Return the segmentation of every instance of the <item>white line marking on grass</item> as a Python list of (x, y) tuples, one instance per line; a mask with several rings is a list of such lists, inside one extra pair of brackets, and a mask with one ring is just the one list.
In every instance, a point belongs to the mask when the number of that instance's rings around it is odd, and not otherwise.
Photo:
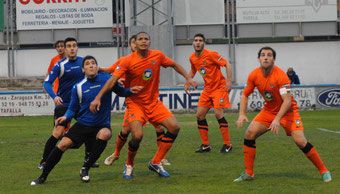
[(327, 132), (335, 133), (340, 134), (340, 131), (335, 131), (329, 130), (322, 128), (318, 128), (319, 130)]

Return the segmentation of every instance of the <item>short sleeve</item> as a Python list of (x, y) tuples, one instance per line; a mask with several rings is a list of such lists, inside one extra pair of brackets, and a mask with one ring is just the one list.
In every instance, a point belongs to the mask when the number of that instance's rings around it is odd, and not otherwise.
[(172, 66), (174, 63), (174, 61), (168, 57), (162, 52), (160, 52), (161, 58), (160, 63), (161, 61), (161, 66), (164, 67)]
[(113, 74), (117, 67), (120, 63), (122, 59), (123, 58), (119, 58), (115, 63), (108, 68), (109, 71)]
[(243, 91), (243, 95), (248, 97), (251, 93), (253, 93), (255, 86), (253, 73), (251, 73), (250, 75), (249, 73), (248, 79)]
[(220, 66), (225, 66), (227, 64), (227, 60), (222, 57), (219, 53), (212, 51), (210, 54), (211, 59), (214, 63), (219, 65)]

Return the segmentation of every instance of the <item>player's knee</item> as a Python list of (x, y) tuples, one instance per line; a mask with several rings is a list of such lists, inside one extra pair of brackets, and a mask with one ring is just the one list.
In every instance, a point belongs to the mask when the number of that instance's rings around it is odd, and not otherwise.
[(104, 140), (109, 140), (111, 138), (112, 134), (110, 130), (106, 129), (107, 130), (101, 130), (98, 135), (98, 138)]
[(248, 129), (246, 131), (245, 138), (247, 139), (254, 140), (256, 136), (256, 134), (252, 131)]
[(205, 119), (205, 115), (201, 114), (197, 114), (197, 120), (200, 121)]
[(143, 134), (141, 133), (137, 133), (139, 134), (133, 134), (132, 137), (132, 141), (137, 142), (138, 142), (138, 143), (142, 141), (143, 137)]
[(122, 132), (124, 133), (122, 134), (126, 134), (130, 133), (130, 127), (128, 126), (123, 126)]

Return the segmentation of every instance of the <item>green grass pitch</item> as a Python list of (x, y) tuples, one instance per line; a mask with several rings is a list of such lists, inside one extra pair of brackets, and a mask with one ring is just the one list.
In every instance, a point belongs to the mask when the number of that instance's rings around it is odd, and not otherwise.
[[(112, 116), (112, 124), (113, 136), (99, 160), (100, 168), (90, 170), (91, 182), (86, 184), (80, 181), (79, 172), (84, 158), (84, 146), (77, 150), (68, 150), (63, 156), (60, 162), (53, 170), (44, 185), (30, 186), (30, 182), (39, 176), (41, 171), (37, 169), (45, 142), (51, 134), (52, 128), (52, 116), (32, 117), (0, 117), (0, 193), (139, 193), (340, 193), (340, 110), (329, 110), (327, 111), (300, 111), (304, 126), (306, 137), (316, 148), (327, 167), (332, 173), (333, 181), (329, 183), (323, 183), (317, 170), (297, 147), (290, 137), (286, 136), (282, 128), (279, 135), (274, 135), (270, 132), (257, 139), (257, 153), (254, 170), (255, 174), (255, 180), (250, 182), (232, 183), (244, 169), (244, 164), (242, 148), (246, 126), (242, 129), (237, 129), (235, 124), (238, 114), (226, 112), (225, 116), (229, 123), (230, 133), (233, 149), (231, 153), (225, 154), (218, 153), (223, 143), (216, 119), (212, 113), (207, 116), (209, 127), (209, 136), (212, 149), (211, 153), (198, 154), (193, 151), (199, 147), (201, 142), (196, 123), (196, 116), (192, 114), (175, 114), (181, 126), (181, 130), (172, 148), (167, 154), (167, 158), (171, 162), (171, 166), (165, 166), (171, 178), (161, 178), (147, 168), (147, 164), (157, 150), (155, 130), (148, 124), (144, 129), (144, 137), (135, 160), (134, 178), (130, 180), (123, 179), (122, 174), (127, 155), (127, 144), (123, 149), (119, 160), (115, 161), (111, 167), (103, 164), (104, 159), (114, 151), (114, 144), (121, 127), (123, 116), (122, 114)], [(322, 128), (332, 131), (338, 131), (338, 133), (326, 132), (318, 129)], [(256, 113), (248, 113), (248, 118), (252, 119)]]

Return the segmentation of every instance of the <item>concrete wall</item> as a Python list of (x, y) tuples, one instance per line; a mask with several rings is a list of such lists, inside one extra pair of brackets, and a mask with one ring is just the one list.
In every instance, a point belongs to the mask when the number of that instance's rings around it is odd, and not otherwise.
[[(240, 85), (245, 84), (248, 75), (250, 71), (259, 66), (257, 59), (257, 53), (260, 48), (264, 46), (272, 46), (277, 52), (276, 66), (277, 65), (286, 71), (288, 67), (292, 66), (299, 76), (302, 84), (317, 84), (340, 83), (340, 41), (331, 41), (327, 42), (315, 42), (293, 43), (278, 43), (256, 44), (240, 44), (236, 46), (236, 79), (236, 83)], [(51, 58), (57, 54), (54, 49), (35, 49), (33, 50), (20, 50), (16, 51), (16, 77), (44, 76)], [(100, 66), (108, 67), (117, 60), (117, 52), (116, 48), (80, 48), (78, 52), (78, 56), (92, 55), (96, 57)], [(190, 70), (189, 56), (194, 51), (191, 45), (175, 46), (175, 60), (183, 66), (187, 72)], [(7, 60), (7, 51), (0, 50), (0, 77), (8, 77)], [(228, 60), (228, 45), (217, 44), (219, 45), (207, 45), (206, 48), (219, 52), (224, 57)], [(202, 83), (204, 82), (198, 73), (194, 79)], [(178, 75), (178, 83), (183, 83), (184, 79)], [(163, 76), (170, 76), (166, 74)]]

